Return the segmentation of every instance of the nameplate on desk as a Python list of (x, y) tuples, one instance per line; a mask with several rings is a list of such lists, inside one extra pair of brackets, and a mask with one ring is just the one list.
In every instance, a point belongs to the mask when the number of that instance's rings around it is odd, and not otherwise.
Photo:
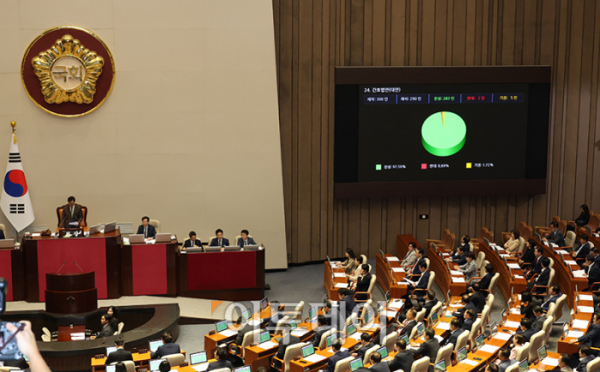
[(148, 353), (148, 349), (142, 349), (137, 353), (142, 354)]
[(105, 357), (105, 355), (103, 354), (97, 354), (99, 355), (95, 355), (95, 359), (104, 359)]

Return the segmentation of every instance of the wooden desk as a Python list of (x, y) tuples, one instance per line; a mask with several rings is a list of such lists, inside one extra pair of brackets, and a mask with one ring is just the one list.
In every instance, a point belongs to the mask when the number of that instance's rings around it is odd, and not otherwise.
[[(314, 353), (326, 358), (316, 363), (312, 363), (307, 361), (302, 358), (299, 360), (292, 360), (290, 363), (290, 368), (289, 372), (310, 372), (322, 369), (326, 366), (330, 357), (334, 355), (330, 348), (325, 350), (319, 350)], [(356, 340), (348, 337), (342, 347), (350, 350), (356, 346), (360, 342)]]
[[(560, 367), (554, 366), (546, 365), (538, 360), (534, 363), (530, 365), (529, 366), (529, 370), (539, 370), (539, 369), (547, 371), (552, 370)], [(547, 353), (547, 357), (550, 358), (559, 359), (560, 357), (560, 353), (557, 353), (548, 351)]]
[[(147, 353), (141, 354), (137, 352), (132, 354), (133, 360), (136, 366), (148, 366), (151, 359), (151, 353), (149, 350)], [(106, 357), (98, 359), (91, 357), (91, 364), (92, 372), (100, 371), (104, 371), (105, 367)], [(182, 368), (176, 367), (181, 371), (185, 371), (184, 367), (180, 367)], [(182, 350), (181, 353), (185, 356), (187, 352)], [(211, 359), (207, 362), (215, 361), (215, 359)], [(194, 368), (190, 369), (195, 372)]]
[(0, 248), (0, 276), (6, 279), (8, 283), (8, 290), (6, 296), (6, 301), (21, 301), (25, 299), (24, 264), (22, 250), (13, 248)]
[(328, 296), (330, 300), (335, 301), (339, 301), (338, 288), (335, 287), (335, 284), (340, 283), (347, 283), (347, 279), (345, 275), (342, 277), (333, 277), (333, 273), (344, 273), (344, 269), (336, 268), (331, 268), (327, 260), (324, 264), (324, 286)]
[[(575, 338), (569, 337), (562, 337), (558, 339), (557, 352), (560, 353), (564, 353), (573, 354), (578, 352), (579, 347), (579, 343), (570, 344), (569, 342)], [(588, 328), (591, 326), (592, 322), (593, 313), (584, 313), (578, 312), (574, 314), (573, 319), (581, 320), (588, 322)], [(579, 306), (588, 306), (593, 307), (593, 301), (585, 301), (579, 300), (578, 303)], [(580, 292), (580, 295), (592, 295), (591, 292), (586, 292), (584, 293)], [(586, 333), (588, 329), (577, 329)], [(576, 328), (569, 326), (569, 330), (573, 330)]]
[(60, 342), (70, 342), (71, 340), (71, 334), (74, 333), (83, 333), (85, 334), (86, 329), (85, 325), (75, 325), (71, 328), (70, 326), (59, 326), (58, 328), (58, 332), (57, 341)]
[(178, 247), (177, 240), (174, 240), (169, 243), (147, 244), (139, 244), (123, 245), (121, 266), (122, 268), (122, 279), (123, 295), (127, 296), (150, 295), (162, 295), (177, 296), (177, 259)]
[(405, 295), (406, 295), (408, 286), (406, 282), (401, 282), (405, 277), (405, 273), (396, 271), (392, 272), (390, 268), (401, 268), (400, 261), (387, 261), (387, 257), (395, 257), (390, 254), (386, 254), (384, 258), (380, 255), (376, 255), (376, 265), (377, 281), (384, 292), (389, 291), (392, 298), (400, 298)]
[[(483, 241), (478, 243), (480, 252), (484, 252), (486, 256), (485, 259), (489, 261), (494, 266), (495, 272), (499, 272), (500, 276), (498, 280), (497, 285), (505, 299), (511, 297), (511, 289), (515, 293), (521, 293), (527, 289), (527, 280), (525, 279), (513, 278), (509, 269), (504, 262), (504, 260), (491, 248)], [(513, 268), (512, 273), (518, 275), (524, 276), (523, 270)]]

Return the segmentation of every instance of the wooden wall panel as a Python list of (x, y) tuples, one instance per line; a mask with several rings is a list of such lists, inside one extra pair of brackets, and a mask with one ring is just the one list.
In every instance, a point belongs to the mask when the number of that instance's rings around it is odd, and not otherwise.
[[(428, 238), (439, 239), (443, 229), (450, 228), (458, 239), (465, 234), (477, 236), (482, 226), (490, 227), (499, 242), (502, 231), (510, 231), (522, 220), (534, 226), (547, 225), (552, 216), (558, 215), (565, 219), (574, 219), (580, 204), (585, 203), (600, 213), (600, 134), (599, 95), (600, 83), (600, 7), (595, 0), (314, 0), (273, 0), (276, 52), (278, 75), (283, 175), (288, 256), (292, 264), (342, 256), (346, 246), (373, 257), (380, 250), (395, 252), (396, 234), (413, 233), (422, 244)], [(536, 65), (552, 65), (553, 80), (549, 139), (547, 195), (530, 196), (446, 197), (336, 200), (333, 196), (334, 70), (335, 66), (460, 66), (483, 65)], [(418, 220), (418, 214), (429, 214), (429, 220)]]

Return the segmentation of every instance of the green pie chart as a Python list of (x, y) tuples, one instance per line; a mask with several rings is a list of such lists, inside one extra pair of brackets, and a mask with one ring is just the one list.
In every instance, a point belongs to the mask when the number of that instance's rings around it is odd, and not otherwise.
[(458, 115), (452, 112), (446, 111), (442, 111), (430, 115), (424, 122), (421, 129), (422, 143), (425, 149), (433, 155), (443, 157), (454, 155), (463, 148), (466, 140), (466, 133), (467, 129), (464, 120)]

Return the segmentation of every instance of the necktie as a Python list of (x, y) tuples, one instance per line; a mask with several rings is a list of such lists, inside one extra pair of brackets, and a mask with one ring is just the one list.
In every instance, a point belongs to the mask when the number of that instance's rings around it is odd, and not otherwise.
[(73, 217), (73, 207), (71, 207), (71, 217)]
[(219, 246), (222, 246), (222, 241), (223, 240), (219, 239)]
[(147, 231), (147, 227), (145, 227), (144, 230), (144, 238), (147, 238), (148, 236)]

